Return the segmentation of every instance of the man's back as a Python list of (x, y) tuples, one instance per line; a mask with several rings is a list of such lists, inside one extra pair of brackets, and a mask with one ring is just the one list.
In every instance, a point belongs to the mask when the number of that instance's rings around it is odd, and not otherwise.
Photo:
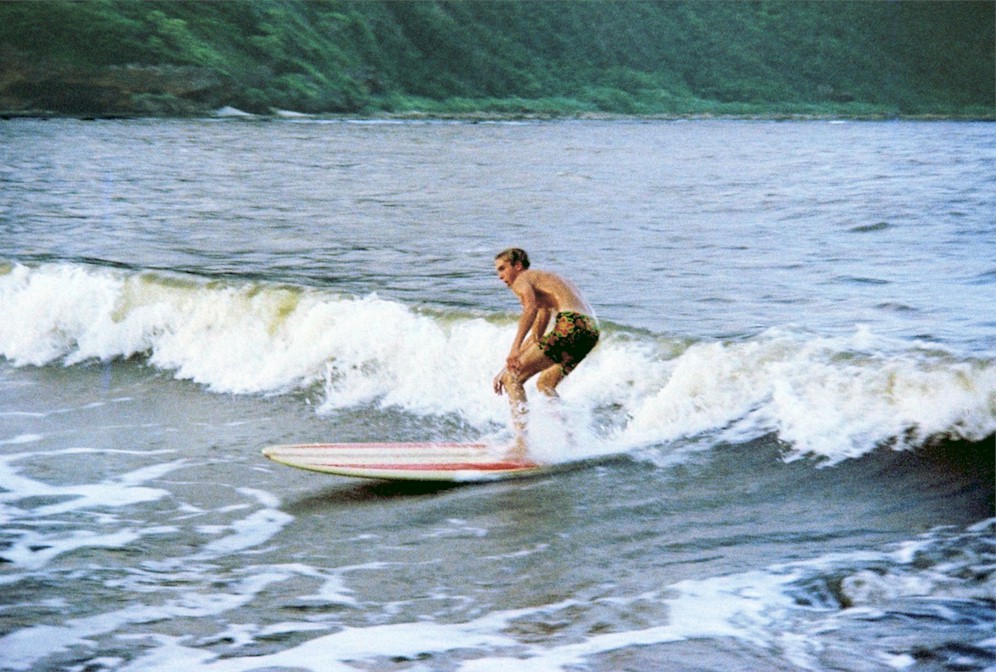
[(592, 311), (590, 307), (574, 286), (567, 280), (551, 272), (530, 269), (522, 272), (516, 280), (512, 288), (521, 298), (524, 291), (527, 295), (531, 292), (535, 297), (538, 307), (558, 312), (573, 311), (591, 315)]

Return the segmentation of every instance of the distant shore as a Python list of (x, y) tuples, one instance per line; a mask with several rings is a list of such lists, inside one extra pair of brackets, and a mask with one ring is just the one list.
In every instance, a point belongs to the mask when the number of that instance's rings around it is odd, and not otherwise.
[(811, 121), (830, 120), (877, 121), (903, 120), (920, 121), (996, 121), (996, 108), (988, 113), (975, 110), (952, 113), (922, 113), (906, 114), (893, 111), (871, 109), (859, 111), (834, 110), (820, 111), (788, 111), (775, 109), (754, 111), (701, 111), (631, 114), (591, 111), (546, 111), (498, 112), (486, 110), (447, 111), (442, 109), (428, 111), (418, 110), (315, 114), (276, 109), (267, 113), (253, 113), (229, 107), (219, 109), (170, 113), (136, 111), (92, 112), (64, 112), (48, 110), (0, 110), (0, 120), (29, 119), (75, 119), (91, 121), (105, 120), (152, 119), (207, 119), (263, 122), (284, 120), (371, 121), (441, 121), (482, 122), (582, 120), (587, 121), (632, 120), (661, 121), (703, 120), (716, 119), (773, 121)]
[(48, 0), (44, 2), (0, 2), (0, 118), (299, 118), (305, 112), (314, 118), (489, 121), (535, 119), (917, 119), (996, 120), (996, 0), (901, 2), (846, 0), (829, 4), (817, 0), (625, 2), (563, 0), (492, 2), (402, 2), (363, 0), (321, 3), (304, 0), (200, 2), (161, 2)]

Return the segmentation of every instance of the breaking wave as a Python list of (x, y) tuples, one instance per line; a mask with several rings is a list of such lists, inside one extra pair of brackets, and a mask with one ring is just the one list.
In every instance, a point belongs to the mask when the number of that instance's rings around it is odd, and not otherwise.
[[(514, 326), (514, 316), (416, 308), (378, 296), (346, 297), (325, 289), (244, 280), (219, 281), (185, 275), (106, 268), (72, 263), (0, 266), (0, 355), (13, 366), (74, 365), (134, 357), (219, 393), (272, 394), (318, 387), (324, 391), (323, 413), (372, 404), (424, 415), (452, 415), (481, 428), (508, 422), (506, 402), (492, 394), (490, 380), (501, 366)], [(607, 325), (603, 342), (561, 389), (565, 406), (583, 410), (598, 433), (623, 448), (702, 438), (741, 441), (774, 432), (786, 446), (788, 457), (815, 456), (831, 463), (863, 455), (881, 445), (910, 449), (939, 438), (979, 441), (996, 431), (996, 359), (968, 358), (931, 344), (891, 340), (861, 328), (844, 338), (780, 329), (737, 340), (684, 340)]]

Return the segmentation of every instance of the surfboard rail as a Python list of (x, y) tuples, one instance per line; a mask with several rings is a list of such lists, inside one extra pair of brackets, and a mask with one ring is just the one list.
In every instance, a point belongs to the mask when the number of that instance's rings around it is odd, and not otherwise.
[(291, 467), (340, 476), (392, 480), (470, 482), (529, 477), (553, 470), (556, 466), (507, 457), (507, 448), (501, 448), (480, 442), (387, 442), (383, 443), (315, 443), (278, 445), (267, 447), (262, 451), (264, 456), (273, 461)]

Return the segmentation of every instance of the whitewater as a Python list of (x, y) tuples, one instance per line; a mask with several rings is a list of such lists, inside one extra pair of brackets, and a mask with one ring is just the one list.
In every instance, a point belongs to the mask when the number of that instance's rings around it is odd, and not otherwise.
[[(217, 282), (182, 276), (52, 263), (33, 267), (11, 265), (0, 279), (0, 309), (8, 318), (0, 328), (0, 350), (11, 364), (37, 366), (137, 358), (216, 393), (269, 394), (322, 387), (321, 411), (369, 405), (398, 408), (418, 414), (460, 417), (474, 426), (502, 425), (508, 416), (505, 403), (492, 395), (488, 381), (500, 367), (514, 321), (464, 312), (421, 311), (374, 295), (350, 298), (311, 288), (252, 282)], [(832, 462), (860, 455), (886, 443), (902, 449), (941, 439), (981, 440), (996, 430), (992, 401), (996, 396), (996, 363), (987, 358), (962, 358), (932, 343), (889, 341), (860, 326), (851, 336), (826, 337), (774, 328), (740, 341), (674, 339), (609, 325), (600, 348), (564, 391), (566, 404), (603, 417), (602, 439), (623, 449), (702, 436), (746, 440), (776, 433), (792, 454), (817, 456)]]
[[(725, 121), (379, 122), (297, 118), (280, 120), (5, 120), (0, 128), (0, 670), (755, 670), (989, 670), (996, 664), (994, 448), (996, 429), (996, 193), (991, 186), (996, 154), (990, 123)], [(594, 306), (604, 331), (599, 345), (547, 404), (531, 385), (530, 438), (537, 457), (575, 467), (521, 482), (456, 487), (357, 481), (292, 470), (261, 457), (265, 445), (322, 441), (487, 441), (501, 447), (511, 438), (508, 404), (490, 388), (515, 332), (518, 302), (494, 275), (492, 257), (510, 244), (527, 248), (536, 266), (566, 274)]]

